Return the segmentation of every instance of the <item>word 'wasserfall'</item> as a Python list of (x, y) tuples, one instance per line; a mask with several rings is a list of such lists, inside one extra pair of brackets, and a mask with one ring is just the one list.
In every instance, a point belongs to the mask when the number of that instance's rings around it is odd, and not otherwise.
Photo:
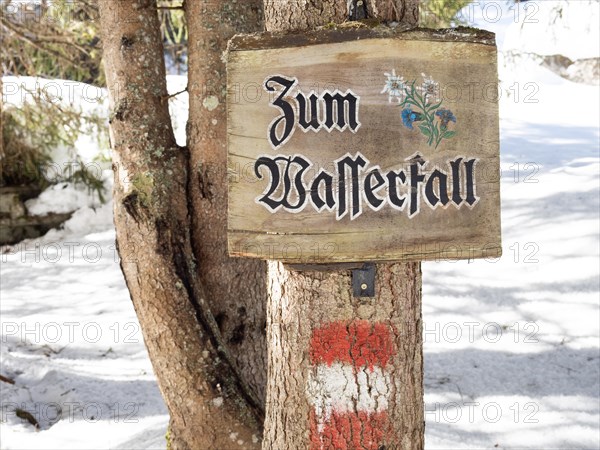
[(429, 162), (417, 155), (408, 159), (403, 167), (385, 172), (378, 166), (372, 166), (365, 156), (358, 151), (354, 157), (348, 154), (333, 162), (334, 171), (322, 169), (311, 180), (305, 180), (307, 174), (314, 172), (312, 162), (303, 155), (295, 155), (259, 156), (254, 165), (255, 175), (261, 180), (265, 175), (270, 182), (263, 193), (255, 200), (273, 213), (281, 209), (292, 213), (301, 212), (309, 203), (318, 213), (327, 210), (335, 213), (338, 220), (350, 212), (351, 221), (362, 214), (364, 204), (376, 212), (386, 205), (401, 211), (406, 210), (410, 219), (420, 212), (420, 207), (423, 202), (432, 209), (445, 208), (452, 205), (458, 209), (462, 206), (473, 207), (479, 200), (476, 194), (475, 167), (477, 160), (458, 157), (447, 162), (445, 167), (427, 170)]

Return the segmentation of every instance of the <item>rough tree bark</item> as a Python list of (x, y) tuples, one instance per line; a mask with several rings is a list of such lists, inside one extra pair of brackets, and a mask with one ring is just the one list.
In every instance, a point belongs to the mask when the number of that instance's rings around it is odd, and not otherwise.
[[(115, 172), (114, 209), (121, 266), (142, 328), (145, 341), (162, 393), (171, 415), (170, 442), (172, 449), (259, 448), (263, 405), (243, 379), (228, 348), (227, 336), (223, 337), (211, 309), (221, 299), (209, 300), (204, 286), (205, 278), (197, 276), (197, 261), (192, 250), (199, 236), (191, 233), (201, 213), (195, 210), (188, 193), (198, 186), (195, 170), (188, 170), (190, 159), (187, 149), (176, 146), (169, 117), (163, 53), (155, 0), (117, 1), (99, 1), (100, 22), (103, 38), (104, 62), (111, 99), (111, 134)], [(260, 375), (256, 375), (254, 385), (260, 385)], [(205, 45), (217, 45), (207, 38)], [(204, 185), (206, 192), (212, 191), (210, 185)]]
[(3, 135), (3, 131), (2, 114), (4, 105), (3, 104), (3, 100), (4, 96), (3, 91), (2, 74), (0, 74), (0, 170), (2, 170), (2, 165), (4, 162), (4, 158)]
[[(349, 18), (349, 8), (356, 0), (315, 0), (311, 1), (269, 0), (264, 0), (265, 24), (267, 31), (297, 31), (310, 29), (330, 23), (341, 23)], [(363, 4), (366, 9), (366, 17), (390, 21), (395, 21), (412, 26), (416, 26), (418, 21), (418, 10), (419, 0), (365, 0)]]
[[(352, 298), (351, 272), (296, 272), (277, 262), (270, 262), (267, 312), (268, 372), (267, 403), (263, 449), (422, 449), (424, 444), (421, 315), (421, 263), (377, 264), (376, 297), (363, 299)], [(304, 30), (332, 22), (342, 22), (347, 16), (347, 0), (327, 0), (308, 2), (293, 0), (265, 1), (265, 22), (267, 31), (287, 31)], [(373, 0), (366, 3), (368, 17), (392, 20), (415, 26), (418, 17), (417, 0)]]
[(195, 253), (198, 257), (198, 275), (206, 287), (209, 305), (214, 314), (223, 336), (242, 374), (260, 401), (264, 404), (266, 381), (266, 263), (262, 261), (227, 257), (227, 208), (226, 91), (226, 69), (222, 57), (229, 39), (236, 33), (248, 33), (262, 30), (262, 0), (248, 0), (233, 2), (226, 0), (185, 2), (187, 20), (190, 39), (188, 48), (190, 112), (188, 131), (188, 146), (190, 150), (190, 199), (192, 207), (192, 236)]

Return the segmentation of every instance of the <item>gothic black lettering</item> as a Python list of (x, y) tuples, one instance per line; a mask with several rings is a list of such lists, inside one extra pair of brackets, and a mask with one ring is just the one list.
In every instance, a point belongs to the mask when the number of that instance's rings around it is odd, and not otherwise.
[[(292, 134), (295, 120), (295, 109), (284, 99), (290, 89), (296, 84), (297, 80), (278, 76), (273, 76), (265, 81), (265, 89), (269, 92), (273, 92), (277, 89), (272, 84), (278, 84), (283, 87), (278, 97), (272, 101), (272, 105), (280, 109), (283, 114), (271, 122), (269, 128), (269, 140), (275, 149), (276, 148), (286, 142)], [(278, 133), (278, 128), (281, 128), (281, 124), (283, 129)]]
[[(316, 132), (320, 127), (318, 113), (319, 115), (318, 104), (318, 97), (315, 93), (311, 93), (308, 98), (310, 106), (307, 107), (306, 97), (301, 93), (297, 93), (296, 98), (299, 108), (299, 124), (303, 131), (307, 131), (311, 129)], [(310, 120), (307, 119), (307, 110), (310, 109)]]
[(262, 195), (256, 197), (256, 203), (263, 206), (273, 213), (282, 209), (289, 212), (301, 212), (309, 203), (319, 214), (325, 210), (334, 212), (338, 221), (350, 211), (350, 221), (359, 218), (365, 206), (376, 212), (386, 205), (403, 212), (408, 204), (407, 213), (409, 218), (419, 215), (422, 203), (434, 210), (439, 207), (443, 209), (452, 204), (458, 209), (465, 205), (472, 209), (479, 200), (476, 193), (476, 176), (475, 167), (477, 160), (458, 157), (445, 163), (442, 167), (429, 167), (430, 163), (417, 154), (401, 163), (403, 168), (390, 170), (384, 174), (378, 166), (372, 166), (365, 156), (358, 152), (354, 156), (347, 154), (333, 162), (336, 174), (320, 169), (311, 181), (305, 179), (313, 163), (303, 155), (285, 156), (260, 156), (255, 163), (254, 172), (259, 180), (266, 178), (269, 182)]
[(419, 212), (420, 207), (419, 196), (420, 191), (419, 184), (423, 182), (426, 176), (420, 173), (420, 166), (427, 164), (417, 154), (410, 166), (410, 184), (411, 188), (410, 193), (410, 210), (409, 217), (412, 217)]
[[(337, 161), (338, 177), (338, 203), (337, 218), (340, 219), (346, 214), (347, 208), (348, 196), (346, 190), (350, 189), (351, 193), (350, 198), (352, 206), (351, 213), (351, 220), (361, 214), (361, 210), (359, 184), (359, 168), (363, 167), (368, 163), (359, 152), (354, 159), (348, 155)], [(346, 166), (350, 169), (350, 182), (347, 188)]]
[[(366, 199), (369, 204), (373, 206), (374, 210), (380, 208), (385, 202), (385, 200), (377, 196), (376, 192), (385, 185), (385, 180), (378, 169), (373, 169), (366, 175), (364, 185), (364, 190)], [(373, 180), (377, 183), (373, 186)]]
[[(321, 211), (325, 205), (330, 211), (335, 205), (333, 186), (333, 176), (323, 169), (315, 178), (310, 188), (311, 196), (311, 200), (317, 211)], [(324, 185), (325, 200), (322, 200), (320, 186)]]
[[(356, 130), (359, 124), (357, 120), (358, 99), (349, 89), (343, 97), (338, 91), (333, 95), (327, 92), (322, 96), (325, 104), (325, 120), (324, 124), (327, 129), (331, 131), (336, 125), (338, 129), (342, 131), (348, 126), (349, 126), (351, 130)], [(346, 119), (346, 112), (348, 116)]]
[(400, 184), (406, 184), (406, 176), (403, 170), (399, 170), (398, 172), (391, 171), (386, 174), (387, 182), (389, 189), (388, 193), (390, 205), (395, 208), (400, 210), (404, 209), (405, 196), (399, 196), (396, 183), (396, 180), (400, 180)]
[(316, 132), (324, 128), (329, 132), (335, 129), (342, 131), (348, 129), (354, 133), (360, 128), (359, 109), (360, 97), (348, 89), (344, 94), (338, 90), (331, 92), (325, 89), (320, 97), (312, 91), (308, 96), (299, 90), (294, 93), (298, 80), (280, 75), (274, 75), (267, 78), (264, 83), (264, 88), (269, 92), (278, 94), (272, 101), (270, 105), (280, 110), (280, 115), (271, 122), (268, 128), (268, 139), (272, 147), (276, 149), (285, 144), (292, 136), (296, 127), (306, 131), (311, 130)]
[(472, 159), (465, 162), (466, 178), (466, 201), (468, 205), (473, 206), (478, 200), (475, 194), (474, 187), (475, 189), (474, 178), (474, 167), (477, 159)]
[(453, 203), (457, 206), (462, 203), (462, 199), (460, 189), (460, 175), (462, 158), (456, 158), (455, 160), (450, 162), (452, 170), (453, 187), (452, 194), (452, 199)]
[[(431, 174), (427, 181), (425, 188), (425, 196), (429, 204), (434, 208), (440, 204), (445, 207), (449, 200), (447, 190), (447, 175), (436, 168)], [(438, 195), (435, 191), (435, 183), (437, 179)]]
[[(259, 180), (263, 178), (260, 168), (264, 166), (268, 169), (268, 173), (271, 181), (266, 193), (261, 197), (257, 201), (265, 204), (270, 210), (274, 212), (283, 207), (286, 211), (295, 212), (302, 210), (304, 206), (306, 198), (306, 190), (302, 180), (304, 172), (312, 164), (300, 156), (291, 157), (287, 156), (279, 156), (274, 158), (264, 157), (260, 157), (255, 164), (255, 174)], [(294, 196), (297, 204), (292, 204)], [(275, 198), (278, 193), (280, 198)], [(292, 175), (294, 179), (292, 187)]]

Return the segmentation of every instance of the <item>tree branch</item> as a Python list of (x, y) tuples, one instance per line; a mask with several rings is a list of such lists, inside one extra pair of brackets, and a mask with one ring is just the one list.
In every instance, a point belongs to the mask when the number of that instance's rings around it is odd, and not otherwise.
[(85, 68), (68, 58), (56, 51), (52, 49), (46, 47), (40, 44), (30, 37), (25, 33), (9, 21), (4, 18), (5, 17), (0, 16), (0, 23), (10, 31), (34, 47), (42, 51), (46, 52), (59, 59), (67, 63), (72, 66), (77, 67), (84, 70)]
[[(121, 177), (115, 177), (115, 219), (119, 252), (124, 256), (135, 248), (136, 262), (132, 265), (122, 258), (122, 269), (138, 315), (163, 396), (170, 412), (171, 448), (229, 448), (231, 429), (254, 449), (253, 437), (259, 434), (263, 415), (260, 403), (242, 378), (209, 305), (209, 292), (198, 272), (196, 261), (206, 263), (194, 257), (192, 240), (194, 211), (190, 205), (190, 186), (198, 173), (190, 167), (188, 149), (177, 146), (173, 134), (166, 99), (179, 94), (168, 95), (166, 83), (163, 47), (156, 1), (117, 2), (107, 1), (100, 2), (100, 15), (107, 82), (111, 96), (111, 108), (117, 112), (111, 124), (115, 160), (130, 176), (131, 182), (123, 182)], [(216, 403), (216, 398), (224, 401), (222, 406)], [(137, 20), (125, 20), (133, 16)]]
[(171, 94), (170, 94), (165, 97), (162, 97), (168, 100), (177, 96), (188, 91), (187, 87), (181, 91)]

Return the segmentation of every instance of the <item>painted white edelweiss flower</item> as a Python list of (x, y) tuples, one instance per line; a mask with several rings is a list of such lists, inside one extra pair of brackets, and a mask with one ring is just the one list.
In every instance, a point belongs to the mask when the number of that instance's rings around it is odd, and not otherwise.
[(423, 81), (421, 87), (416, 88), (421, 92), (426, 103), (436, 103), (440, 101), (440, 90), (438, 82), (434, 81), (432, 77), (428, 77), (426, 74), (422, 73)]
[(387, 78), (383, 89), (380, 94), (388, 93), (390, 104), (395, 97), (400, 104), (405, 96), (405, 85), (404, 78), (396, 75), (395, 69), (393, 69), (391, 74), (389, 73), (383, 73)]

